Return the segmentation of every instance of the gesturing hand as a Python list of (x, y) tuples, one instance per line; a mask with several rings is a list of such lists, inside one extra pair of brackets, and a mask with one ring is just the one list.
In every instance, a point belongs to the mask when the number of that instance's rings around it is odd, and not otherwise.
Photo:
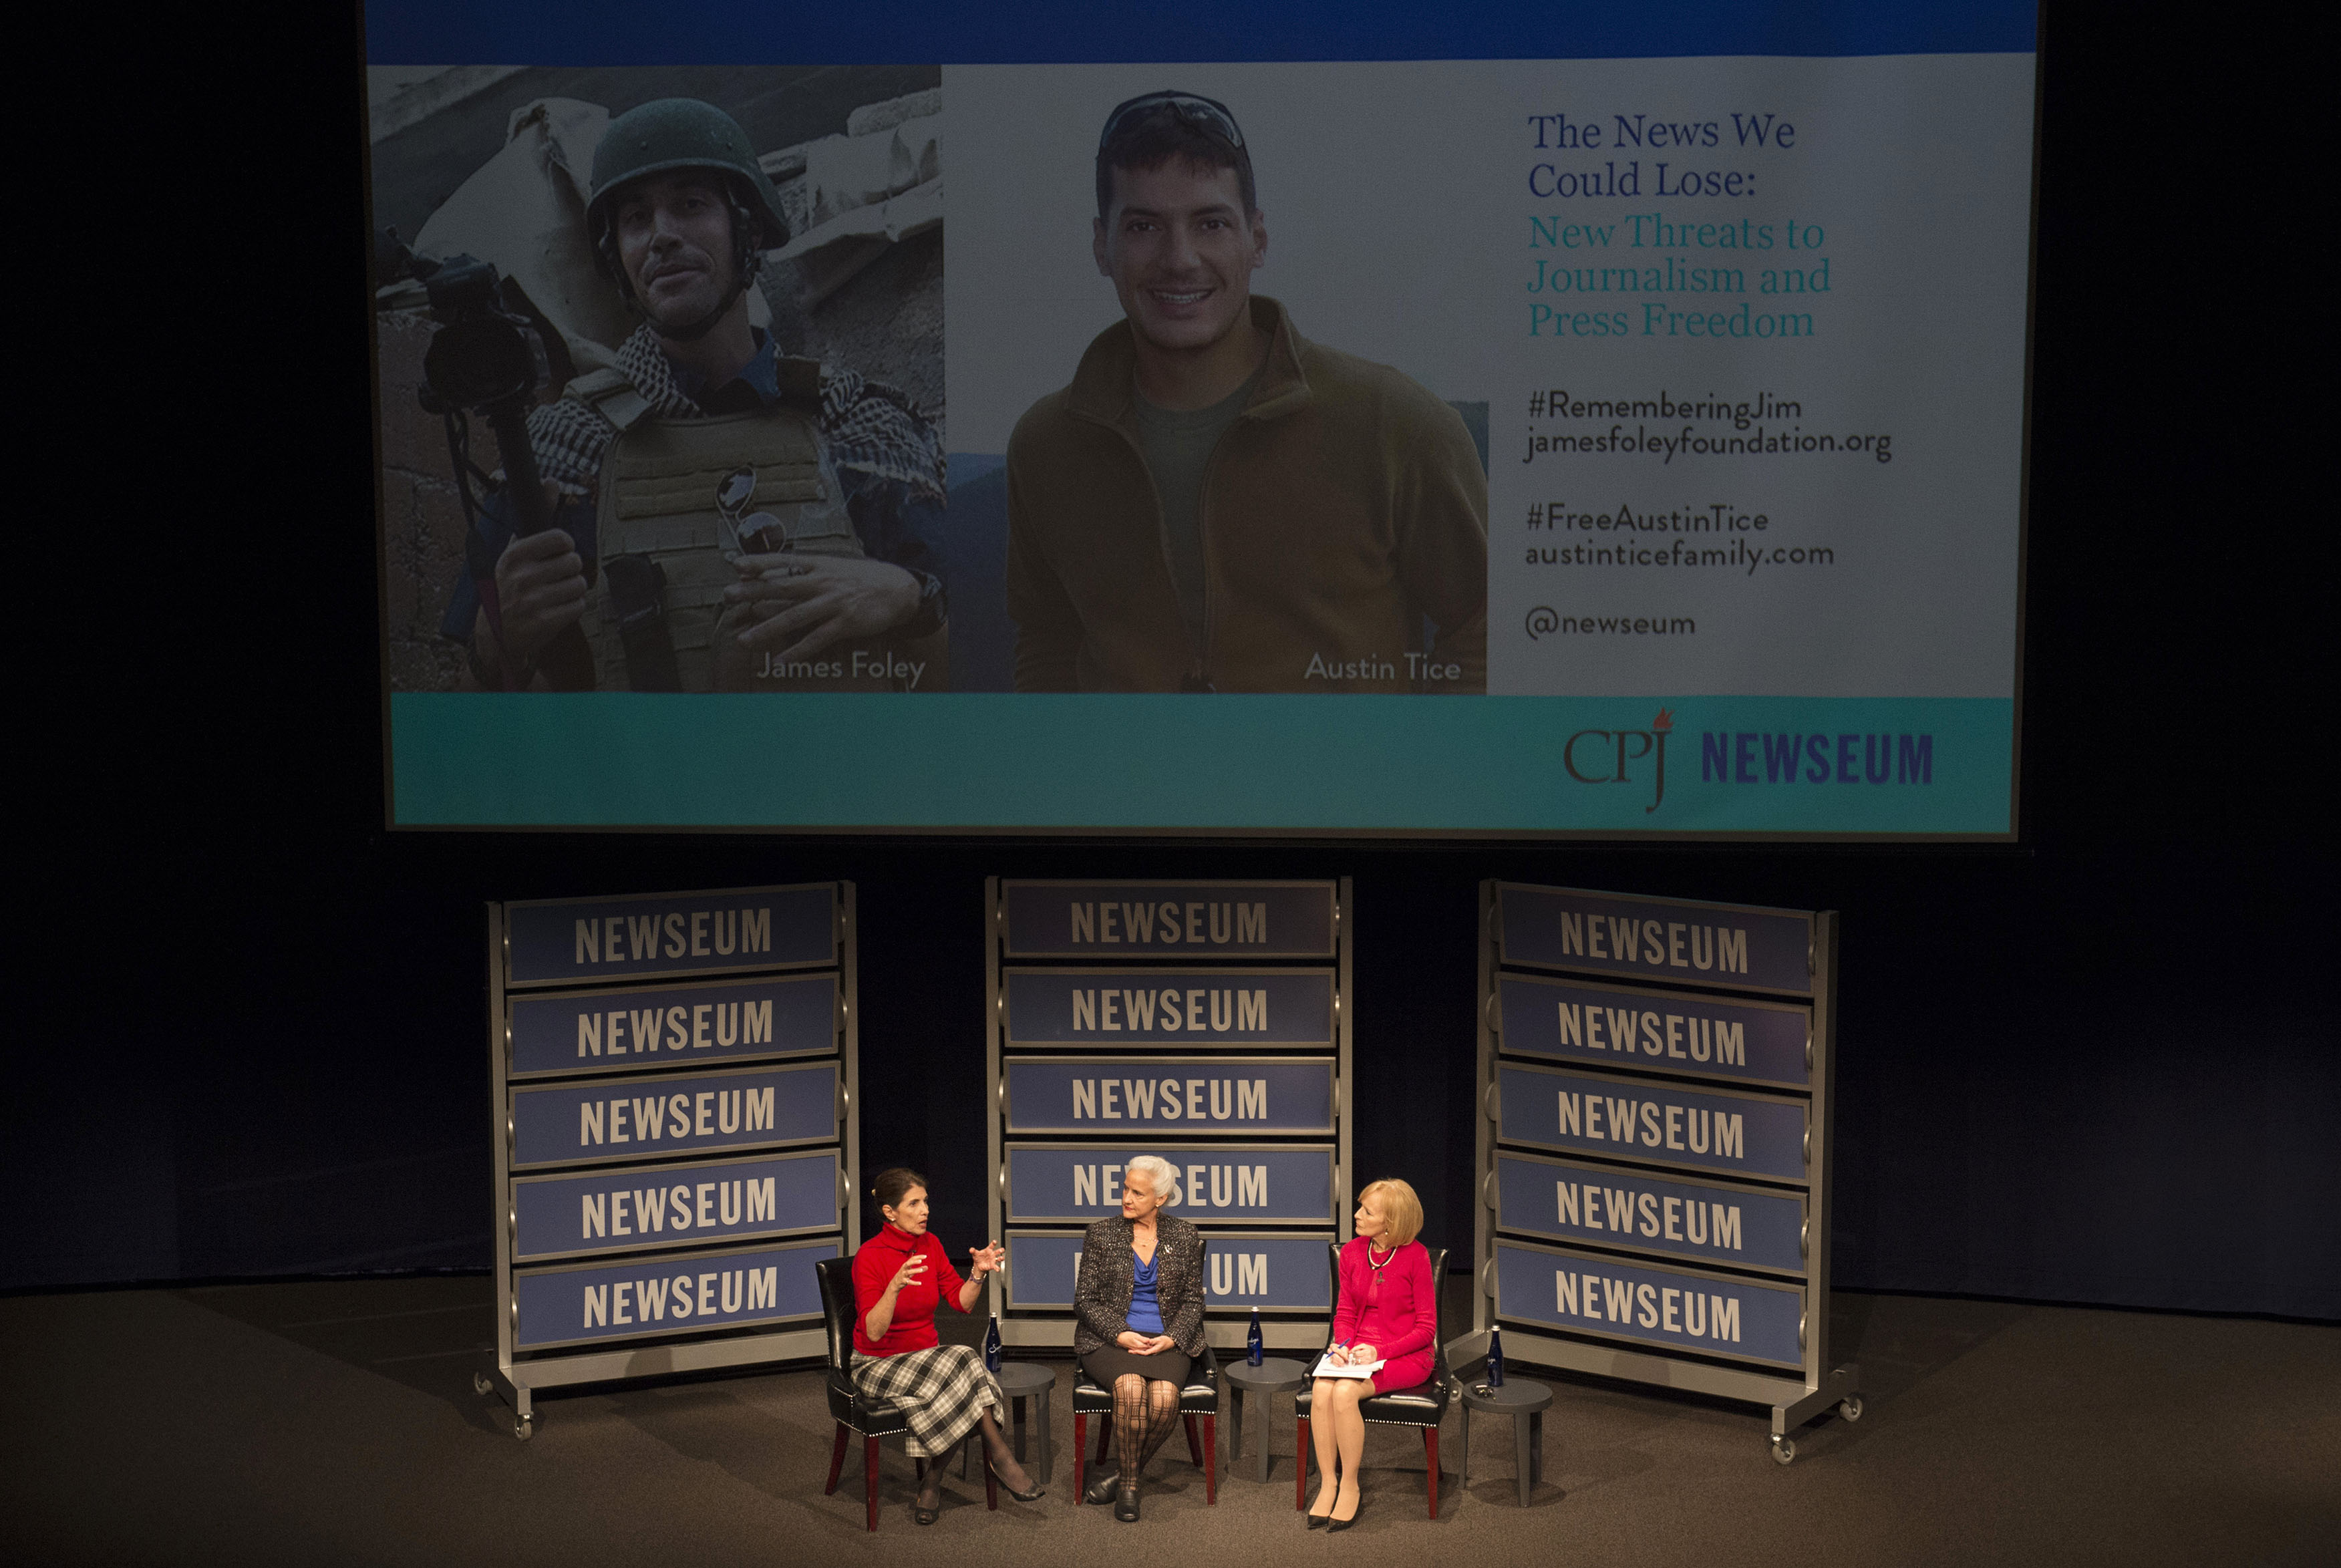
[(915, 1253), (909, 1257), (898, 1270), (886, 1288), (889, 1295), (898, 1294), (904, 1287), (920, 1282), (927, 1264), (927, 1260), (923, 1253)]
[(1004, 1268), (1004, 1248), (995, 1241), (981, 1248), (970, 1247), (971, 1279), (979, 1279), (989, 1273)]

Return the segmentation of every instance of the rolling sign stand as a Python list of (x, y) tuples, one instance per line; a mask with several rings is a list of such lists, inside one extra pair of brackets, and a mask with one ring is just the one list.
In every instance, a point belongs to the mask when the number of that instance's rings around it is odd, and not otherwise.
[(490, 1034), (493, 1120), (497, 1370), (474, 1379), (481, 1394), (507, 1393), (518, 1437), (532, 1435), (534, 1390), (824, 1356), (815, 1263), (858, 1245), (858, 1077), (854, 884), (846, 883), (498, 904), (489, 906)]
[(1828, 1352), (1829, 1213), (1837, 916), (1489, 882), (1482, 884), (1478, 1157), (1484, 1197), (1477, 1227), (1476, 1329), (1500, 1322), (1518, 1359), (1605, 1376), (1689, 1389), (1772, 1407), (1771, 1455), (1783, 1465), (1795, 1458), (1794, 1431), (1834, 1404), (1848, 1422), (1861, 1414), (1858, 1366), (1832, 1366)]
[(1131, 1156), (1156, 1154), (1178, 1170), (1168, 1211), (1200, 1225), (1209, 1242), (1207, 1336), (1220, 1348), (1240, 1347), (1255, 1307), (1271, 1347), (1315, 1349), (1330, 1303), (1324, 1243), (1350, 1231), (1350, 882), (1049, 882), (991, 879), (987, 882), (988, 1150), (998, 1176), (989, 1199), (990, 1234), (1005, 1240), (1009, 1264), (990, 1287), (1006, 1344), (1069, 1349), (1076, 1328), (1071, 1313), (1083, 1228), (1120, 1210), (1120, 1179)]

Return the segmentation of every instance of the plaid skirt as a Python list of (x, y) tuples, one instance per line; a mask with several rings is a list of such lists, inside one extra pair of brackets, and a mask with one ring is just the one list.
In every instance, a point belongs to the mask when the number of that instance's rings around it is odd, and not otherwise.
[(913, 1458), (946, 1455), (974, 1429), (985, 1410), (1004, 1413), (1009, 1406), (997, 1379), (985, 1368), (981, 1353), (963, 1345), (940, 1345), (888, 1357), (854, 1354), (850, 1366), (859, 1390), (868, 1397), (888, 1401), (903, 1411), (910, 1427), (905, 1448)]

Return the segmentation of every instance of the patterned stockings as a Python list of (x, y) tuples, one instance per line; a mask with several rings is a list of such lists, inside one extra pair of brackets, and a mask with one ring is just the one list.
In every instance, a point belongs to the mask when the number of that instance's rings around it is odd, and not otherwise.
[(1115, 1439), (1121, 1484), (1135, 1487), (1143, 1466), (1179, 1421), (1179, 1387), (1170, 1382), (1144, 1379), (1134, 1373), (1121, 1375), (1113, 1384)]

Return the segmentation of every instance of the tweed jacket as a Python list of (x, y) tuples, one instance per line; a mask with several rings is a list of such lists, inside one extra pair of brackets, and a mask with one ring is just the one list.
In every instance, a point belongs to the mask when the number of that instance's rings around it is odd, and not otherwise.
[[(1126, 1317), (1135, 1283), (1131, 1223), (1118, 1214), (1093, 1223), (1085, 1233), (1075, 1303), (1077, 1324), (1074, 1349), (1077, 1357), (1112, 1344), (1119, 1334), (1131, 1329)], [(1204, 1288), (1202, 1239), (1196, 1226), (1187, 1221), (1157, 1212), (1157, 1292), (1167, 1333), (1184, 1354), (1199, 1356), (1203, 1347)]]

